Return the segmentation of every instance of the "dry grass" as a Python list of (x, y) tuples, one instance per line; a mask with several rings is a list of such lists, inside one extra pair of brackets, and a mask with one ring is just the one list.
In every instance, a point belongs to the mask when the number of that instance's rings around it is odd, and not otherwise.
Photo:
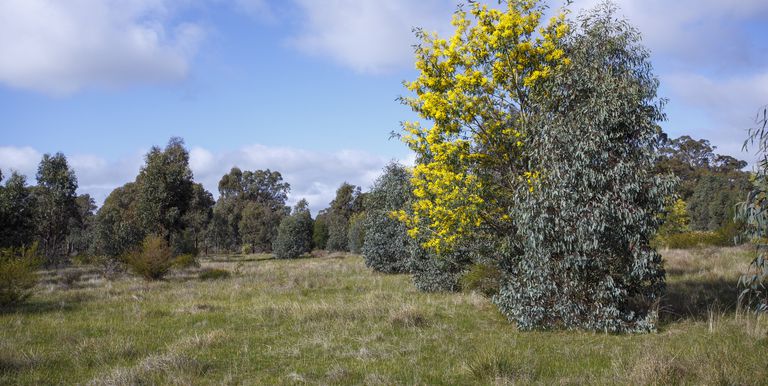
[[(750, 261), (746, 249), (723, 248), (693, 251), (663, 251), (668, 271), (668, 292), (661, 306), (663, 315), (659, 333), (629, 336), (574, 332), (518, 332), (486, 298), (476, 293), (438, 294), (418, 293), (405, 275), (383, 275), (370, 272), (359, 257), (334, 254), (321, 257), (276, 261), (262, 255), (230, 257), (224, 256), (203, 260), (202, 267), (174, 272), (161, 282), (147, 282), (125, 274), (107, 281), (98, 268), (88, 266), (43, 272), (38, 291), (26, 306), (0, 316), (0, 384), (383, 384), (753, 384), (768, 378), (768, 324), (765, 319), (736, 309), (736, 282), (739, 272)], [(200, 280), (199, 273), (214, 269), (228, 270), (231, 276), (213, 280)]]

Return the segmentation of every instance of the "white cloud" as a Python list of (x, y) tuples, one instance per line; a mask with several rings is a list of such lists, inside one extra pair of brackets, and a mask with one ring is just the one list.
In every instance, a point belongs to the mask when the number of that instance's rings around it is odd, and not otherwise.
[[(323, 152), (284, 147), (272, 147), (257, 144), (245, 146), (237, 150), (216, 152), (200, 147), (191, 147), (190, 152), (190, 167), (194, 173), (195, 181), (203, 184), (207, 190), (218, 196), (218, 180), (234, 166), (245, 170), (268, 169), (281, 172), (283, 179), (291, 185), (289, 204), (293, 204), (302, 198), (307, 198), (313, 213), (325, 208), (334, 197), (336, 190), (344, 181), (361, 186), (364, 190), (368, 190), (389, 159), (361, 151), (345, 150), (334, 152)], [(89, 154), (67, 155), (69, 164), (75, 171), (78, 181), (78, 194), (89, 193), (100, 206), (113, 189), (134, 180), (144, 162), (143, 155), (147, 150), (139, 150), (114, 161), (108, 160), (100, 156)], [(31, 147), (0, 147), (0, 168), (7, 177), (13, 169), (27, 176), (29, 185), (35, 183), (34, 176), (43, 153)]]
[(303, 198), (307, 198), (313, 213), (325, 208), (335, 195), (335, 191), (343, 181), (362, 186), (363, 190), (368, 189), (388, 161), (387, 158), (360, 151), (346, 150), (335, 152), (321, 152), (285, 147), (270, 147), (257, 144), (245, 146), (237, 150), (214, 153), (201, 148), (193, 148), (190, 152), (190, 164), (195, 176), (195, 180), (202, 183), (210, 191), (217, 194), (218, 180), (234, 166), (245, 170), (270, 169), (281, 173), (284, 180), (292, 186), (288, 202), (292, 204)]
[(184, 78), (188, 74), (190, 61), (205, 33), (199, 25), (189, 23), (167, 24), (168, 16), (178, 4), (170, 0), (6, 0), (0, 3), (0, 82), (12, 87), (56, 95), (69, 94), (88, 87), (109, 88), (138, 84), (170, 82)]
[(27, 176), (28, 178), (34, 178), (36, 173), (38, 164), (42, 158), (42, 154), (30, 147), (22, 147), (0, 146), (0, 168), (3, 172), (4, 177), (8, 177), (12, 171), (16, 171)]
[(455, 2), (440, 0), (424, 0), (420, 1), (402, 0), (330, 0), (326, 1), (306, 0), (295, 0), (304, 15), (304, 28), (295, 36), (289, 39), (290, 45), (310, 54), (329, 58), (358, 72), (365, 73), (381, 73), (408, 66), (413, 62), (413, 52), (411, 44), (415, 43), (412, 27), (421, 27), (428, 31), (443, 29), (449, 25), (451, 14), (455, 9)]

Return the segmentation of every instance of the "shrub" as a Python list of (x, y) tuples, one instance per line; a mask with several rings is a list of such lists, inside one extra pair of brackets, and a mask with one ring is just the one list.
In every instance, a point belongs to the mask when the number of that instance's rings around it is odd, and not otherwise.
[(409, 245), (412, 241), (408, 235), (406, 225), (391, 216), (393, 212), (406, 209), (411, 197), (410, 173), (401, 165), (391, 163), (385, 167), (384, 174), (377, 179), (367, 198), (366, 209), (367, 214), (364, 223), (364, 236), (361, 250), (367, 266), (376, 271), (386, 273), (400, 273), (408, 271), (408, 261), (410, 256)]
[(202, 280), (212, 280), (225, 279), (231, 277), (231, 272), (227, 270), (221, 269), (213, 269), (209, 268), (202, 270), (199, 274), (199, 278)]
[(293, 213), (282, 220), (278, 228), (278, 233), (272, 246), (274, 257), (280, 259), (295, 258), (311, 251), (312, 242), (313, 226), (311, 217), (306, 200), (301, 200), (294, 209)]
[(244, 243), (241, 247), (241, 254), (246, 255), (254, 253), (254, 249), (251, 243)]
[(461, 276), (460, 281), (461, 289), (465, 291), (474, 291), (482, 293), (486, 296), (491, 297), (495, 295), (499, 292), (501, 279), (501, 272), (497, 266), (491, 264), (475, 263)]
[(460, 289), (459, 280), (462, 272), (469, 262), (469, 255), (458, 251), (447, 253), (438, 257), (430, 250), (428, 250), (413, 242), (411, 246), (411, 255), (408, 261), (408, 270), (411, 272), (413, 281), (417, 289), (424, 292), (442, 292), (457, 291)]
[(9, 307), (19, 304), (24, 301), (30, 296), (37, 281), (35, 270), (41, 263), (41, 258), (38, 253), (37, 242), (30, 247), (10, 248), (0, 249), (0, 307)]
[(180, 268), (199, 268), (200, 264), (197, 258), (194, 254), (184, 254), (176, 256), (173, 261), (173, 267)]
[(124, 259), (127, 265), (137, 274), (148, 280), (158, 280), (163, 278), (169, 271), (175, 261), (173, 253), (167, 242), (163, 237), (156, 235), (150, 235), (145, 238), (139, 248), (127, 254)]

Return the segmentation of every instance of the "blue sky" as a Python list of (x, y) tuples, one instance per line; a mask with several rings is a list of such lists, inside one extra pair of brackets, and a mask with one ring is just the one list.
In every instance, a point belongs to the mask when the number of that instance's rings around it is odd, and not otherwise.
[[(409, 160), (408, 150), (388, 134), (413, 115), (395, 99), (404, 92), (400, 81), (415, 78), (412, 61), (412, 25), (447, 33), (454, 0), (66, 0), (0, 0), (0, 167), (5, 173), (14, 168), (32, 177), (42, 153), (64, 151), (78, 174), (81, 192), (93, 194), (100, 202), (113, 188), (133, 179), (149, 146), (162, 145), (172, 136), (182, 136), (191, 150), (191, 165), (197, 179), (213, 192), (219, 177), (235, 164), (246, 169), (269, 168), (281, 171), (293, 187), (291, 199), (307, 197), (314, 211), (326, 206), (337, 186), (344, 180), (367, 187), (389, 159)], [(751, 156), (740, 153), (740, 144), (758, 108), (768, 102), (768, 2), (763, 0), (717, 1), (618, 0), (624, 15), (641, 30), (662, 84), (660, 95), (670, 99), (664, 129), (674, 136), (685, 134), (710, 139), (721, 151), (747, 160)], [(576, 0), (573, 10), (594, 6), (596, 0)]]

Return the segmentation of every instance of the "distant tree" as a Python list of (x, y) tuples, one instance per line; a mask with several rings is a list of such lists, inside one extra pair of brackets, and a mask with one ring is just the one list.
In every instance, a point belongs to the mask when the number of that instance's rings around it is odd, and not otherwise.
[(276, 258), (282, 259), (291, 258), (295, 258), (311, 251), (312, 247), (312, 241), (313, 223), (307, 201), (303, 199), (296, 204), (291, 215), (284, 217), (281, 221), (276, 238), (273, 244), (273, 252)]
[(316, 218), (314, 222), (313, 229), (313, 234), (312, 239), (314, 248), (322, 250), (326, 249), (326, 245), (328, 240), (328, 226), (327, 222), (328, 216), (325, 211), (321, 211)]
[(38, 235), (43, 255), (49, 264), (59, 262), (66, 254), (66, 240), (69, 233), (69, 225), (72, 218), (78, 218), (78, 208), (76, 198), (77, 180), (74, 172), (69, 166), (65, 157), (61, 152), (54, 155), (45, 154), (38, 167), (37, 176), (38, 185), (34, 190), (36, 201), (36, 222), (38, 226)]
[(193, 191), (192, 198), (187, 211), (184, 215), (182, 219), (184, 226), (184, 232), (181, 238), (186, 246), (182, 248), (175, 248), (179, 250), (193, 251), (196, 254), (203, 248), (207, 254), (207, 241), (208, 237), (207, 232), (213, 216), (213, 207), (215, 202), (211, 193), (205, 190), (202, 184), (196, 183), (193, 186)]
[(408, 235), (406, 226), (392, 215), (396, 212), (406, 209), (411, 200), (411, 186), (410, 182), (411, 174), (402, 166), (395, 163), (391, 163), (385, 167), (384, 172), (375, 182), (366, 199), (366, 218), (364, 224), (365, 229), (362, 250), (366, 265), (376, 271), (387, 273), (406, 273), (412, 241)]
[(666, 139), (660, 148), (656, 169), (661, 174), (672, 173), (680, 179), (677, 191), (677, 195), (688, 203), (688, 212), (690, 213), (692, 230), (713, 231), (726, 227), (738, 228), (738, 224), (734, 224), (733, 216), (736, 203), (744, 199), (750, 186), (749, 174), (743, 171), (748, 163), (730, 156), (715, 153), (716, 148), (705, 139), (696, 140), (687, 135), (674, 139)]
[(278, 210), (273, 210), (267, 205), (254, 201), (245, 201), (242, 207), (241, 217), (238, 226), (238, 232), (241, 238), (242, 244), (250, 244), (255, 252), (271, 252), (272, 244), (277, 234), (277, 229), (281, 221), (288, 213), (288, 207), (283, 207)]
[(104, 203), (97, 213), (95, 218), (94, 241), (95, 251), (100, 254), (115, 257), (120, 255), (139, 245), (146, 236), (146, 231), (141, 224), (138, 212), (138, 188), (136, 182), (131, 182), (113, 190), (106, 199)]
[(348, 251), (348, 237), (349, 221), (353, 214), (360, 212), (363, 208), (361, 190), (359, 187), (344, 182), (337, 190), (335, 198), (331, 202), (326, 214), (327, 214), (326, 222), (328, 226), (328, 238), (326, 248), (333, 251)]
[(713, 173), (704, 175), (700, 177), (688, 202), (688, 207), (691, 220), (691, 229), (696, 230), (706, 230), (713, 231), (721, 228), (733, 222), (736, 204), (744, 199), (751, 185), (746, 174), (738, 172), (735, 176), (722, 173)]
[(141, 169), (136, 179), (136, 185), (138, 193), (137, 212), (141, 225), (146, 233), (162, 235), (169, 244), (180, 234), (184, 226), (182, 218), (186, 214), (193, 196), (193, 175), (189, 165), (189, 154), (185, 147), (182, 139), (174, 137), (170, 139), (165, 148), (153, 147), (145, 157), (145, 164)]
[(236, 250), (243, 244), (251, 244), (252, 248), (261, 251), (270, 251), (280, 222), (284, 216), (288, 215), (290, 210), (285, 205), (287, 195), (290, 191), (290, 185), (282, 180), (282, 176), (279, 172), (269, 170), (243, 171), (234, 166), (219, 182), (220, 197), (214, 208), (211, 234), (215, 236), (217, 246), (230, 250)]
[(89, 194), (77, 195), (76, 201), (77, 207), (77, 215), (71, 218), (69, 226), (70, 230), (67, 240), (69, 254), (84, 254), (90, 252), (93, 242), (93, 235), (95, 219), (95, 212), (97, 208), (94, 200)]
[(13, 172), (10, 177), (5, 182), (4, 186), (0, 186), (0, 248), (20, 247), (26, 245), (30, 245), (34, 240), (36, 231), (35, 218), (35, 203), (31, 188), (27, 186), (25, 177), (17, 172)]

